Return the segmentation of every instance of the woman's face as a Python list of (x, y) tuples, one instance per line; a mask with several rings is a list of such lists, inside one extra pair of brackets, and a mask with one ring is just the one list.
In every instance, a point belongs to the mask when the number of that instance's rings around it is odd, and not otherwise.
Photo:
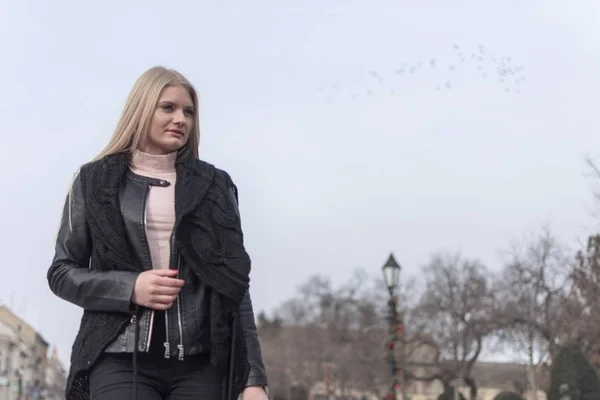
[(195, 110), (191, 95), (187, 89), (181, 86), (169, 86), (164, 89), (159, 99), (151, 121), (149, 131), (146, 138), (140, 146), (140, 150), (149, 154), (162, 155), (171, 153), (178, 150), (184, 146), (187, 142), (194, 123)]

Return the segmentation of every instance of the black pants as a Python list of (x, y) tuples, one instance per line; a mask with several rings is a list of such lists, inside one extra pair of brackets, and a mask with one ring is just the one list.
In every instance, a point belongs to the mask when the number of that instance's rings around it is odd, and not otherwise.
[[(182, 362), (177, 359), (165, 359), (163, 355), (161, 331), (165, 326), (159, 322), (154, 328), (150, 352), (137, 354), (137, 400), (221, 400), (223, 391), (223, 377), (210, 363), (208, 355), (187, 356)], [(91, 370), (90, 375), (91, 400), (133, 400), (133, 366), (132, 353), (114, 354), (105, 353)], [(165, 317), (154, 319), (155, 323)]]

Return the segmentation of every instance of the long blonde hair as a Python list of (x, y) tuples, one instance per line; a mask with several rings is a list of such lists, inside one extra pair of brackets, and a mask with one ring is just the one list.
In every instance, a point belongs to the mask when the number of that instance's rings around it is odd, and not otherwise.
[(138, 146), (144, 135), (147, 135), (154, 112), (161, 94), (166, 87), (175, 86), (181, 86), (188, 90), (193, 102), (195, 115), (193, 124), (188, 141), (186, 145), (197, 159), (200, 135), (199, 130), (198, 96), (195, 89), (191, 83), (179, 72), (159, 66), (155, 66), (144, 72), (136, 81), (130, 92), (114, 133), (108, 144), (93, 160), (98, 160), (106, 156), (122, 152), (133, 152)]
[[(107, 156), (123, 152), (132, 153), (138, 146), (140, 142), (148, 132), (152, 118), (161, 94), (165, 88), (172, 86), (181, 86), (188, 90), (192, 99), (195, 113), (192, 129), (186, 145), (195, 157), (199, 158), (199, 142), (200, 138), (199, 125), (199, 109), (197, 92), (191, 83), (179, 72), (160, 66), (155, 66), (144, 72), (135, 82), (129, 94), (115, 130), (108, 144), (92, 161), (97, 161)], [(69, 224), (71, 228), (72, 189), (73, 183), (79, 173), (79, 168), (73, 176), (68, 195)]]

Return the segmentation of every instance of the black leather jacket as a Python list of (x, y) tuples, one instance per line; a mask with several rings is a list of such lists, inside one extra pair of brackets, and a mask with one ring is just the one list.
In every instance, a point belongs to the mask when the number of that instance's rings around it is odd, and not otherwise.
[[(138, 273), (127, 271), (116, 271), (100, 272), (89, 269), (91, 249), (90, 234), (85, 215), (85, 208), (79, 178), (73, 182), (70, 212), (68, 198), (65, 206), (56, 244), (55, 256), (47, 276), (51, 290), (59, 297), (85, 309), (98, 311), (132, 313), (131, 321), (117, 338), (105, 351), (110, 352), (133, 352), (135, 339), (135, 318), (130, 300)], [(210, 351), (207, 298), (208, 290), (185, 266), (180, 266), (176, 254), (171, 254), (171, 265), (177, 266), (186, 282), (172, 308), (164, 313), (166, 333), (165, 357), (177, 357), (182, 360), (184, 356)], [(126, 230), (130, 243), (146, 269), (152, 268), (149, 248), (145, 234), (145, 205), (150, 186), (166, 186), (168, 182), (137, 175), (129, 170), (125, 182), (120, 189), (119, 197)], [(250, 369), (247, 386), (267, 386), (267, 379), (256, 328), (250, 295), (247, 291), (240, 307), (240, 318), (246, 344)], [(143, 308), (138, 320), (140, 333), (138, 351), (148, 351), (151, 339), (151, 325), (154, 318), (154, 310)], [(172, 241), (176, 240), (173, 233)]]

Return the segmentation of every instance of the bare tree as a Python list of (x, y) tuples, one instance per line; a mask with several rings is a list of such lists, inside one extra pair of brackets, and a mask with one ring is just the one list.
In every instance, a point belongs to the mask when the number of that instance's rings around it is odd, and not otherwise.
[[(324, 379), (325, 371), (332, 377), (339, 391), (352, 390), (369, 391), (375, 393), (387, 385), (386, 365), (383, 354), (386, 329), (384, 315), (387, 293), (381, 281), (370, 279), (368, 275), (361, 271), (356, 271), (352, 277), (342, 285), (334, 286), (329, 279), (321, 276), (312, 276), (300, 285), (296, 294), (276, 310), (280, 327), (277, 335), (260, 333), (265, 349), (265, 359), (272, 357), (273, 361), (265, 361), (271, 370), (276, 368), (285, 372), (279, 379), (285, 383), (288, 397), (292, 387), (300, 385), (309, 388), (317, 382)], [(258, 315), (259, 326), (270, 327), (266, 316)]]
[(523, 354), (527, 360), (528, 368), (529, 386), (533, 393), (537, 393), (538, 385), (537, 378), (543, 372), (539, 369), (552, 359), (559, 347), (569, 336), (569, 326), (573, 321), (569, 311), (568, 285), (571, 262), (564, 245), (545, 227), (542, 232), (524, 242), (514, 245), (509, 254), (509, 260), (505, 266), (498, 281), (497, 300), (495, 312), (500, 328), (499, 335), (509, 346)]
[(549, 354), (547, 342), (532, 326), (520, 325), (509, 330), (505, 331), (504, 339), (510, 343), (512, 348), (517, 354), (514, 361), (525, 365), (524, 370), (524, 374), (526, 378), (524, 382), (515, 382), (515, 390), (522, 395), (529, 388), (531, 391), (533, 400), (537, 400), (538, 384), (538, 376), (541, 372), (541, 368), (547, 360)]
[(257, 316), (257, 321), (256, 321), (258, 332), (261, 338), (262, 355), (270, 380), (270, 390), (273, 397), (288, 398), (291, 385), (287, 372), (286, 367), (288, 361), (287, 356), (287, 350), (284, 345), (285, 341), (283, 335), (283, 327), (281, 319), (276, 315), (271, 318), (264, 312), (260, 312)]
[[(596, 183), (600, 182), (600, 168), (596, 160), (589, 156), (586, 160), (587, 165), (589, 169), (591, 178), (593, 178)], [(600, 189), (596, 188), (593, 193), (595, 199), (597, 203), (600, 203)], [(594, 217), (598, 218), (600, 215), (597, 210), (592, 213)]]
[(570, 299), (570, 313), (574, 317), (573, 332), (573, 339), (578, 341), (590, 358), (596, 369), (600, 369), (600, 316), (597, 311), (600, 300), (600, 235), (593, 235), (588, 238), (586, 251), (579, 251), (576, 255), (571, 277), (572, 281), (572, 289)]
[(430, 372), (426, 374), (408, 373), (412, 379), (428, 381), (439, 380), (444, 386), (445, 391), (451, 390), (452, 383), (461, 378), (470, 388), (470, 398), (475, 400), (477, 393), (477, 385), (471, 374), (473, 367), (483, 348), (485, 338), (494, 330), (490, 318), (494, 297), (488, 273), (484, 265), (475, 260), (464, 259), (457, 255), (438, 254), (434, 256), (430, 262), (424, 269), (425, 289), (414, 311), (413, 324), (420, 334), (412, 336), (412, 347), (428, 347), (433, 355), (430, 360)]

